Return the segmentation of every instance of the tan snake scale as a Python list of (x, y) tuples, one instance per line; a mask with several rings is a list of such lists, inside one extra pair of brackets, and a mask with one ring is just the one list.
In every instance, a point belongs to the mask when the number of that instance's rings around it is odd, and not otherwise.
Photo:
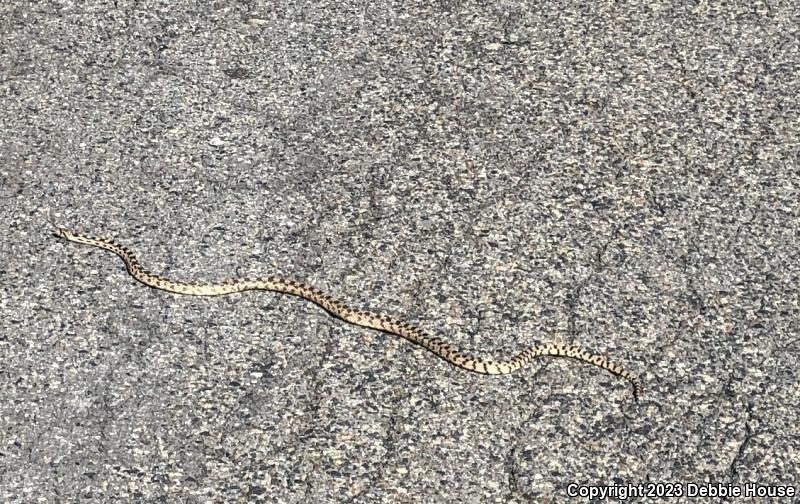
[(101, 248), (118, 255), (124, 262), (129, 274), (141, 283), (154, 288), (178, 294), (205, 296), (217, 296), (251, 290), (264, 290), (294, 295), (317, 304), (333, 315), (351, 324), (382, 331), (402, 337), (427, 349), (457, 367), (483, 374), (506, 374), (518, 370), (535, 358), (546, 356), (571, 358), (597, 366), (629, 381), (633, 388), (634, 399), (638, 396), (640, 385), (637, 377), (617, 364), (611, 362), (604, 356), (591, 353), (574, 344), (550, 343), (531, 347), (506, 360), (496, 361), (466, 355), (446, 342), (409, 323), (389, 315), (359, 310), (309, 284), (277, 277), (230, 279), (214, 283), (174, 281), (151, 273), (141, 265), (135, 255), (126, 248), (109, 239), (87, 236), (62, 228), (57, 228), (56, 235), (69, 241)]

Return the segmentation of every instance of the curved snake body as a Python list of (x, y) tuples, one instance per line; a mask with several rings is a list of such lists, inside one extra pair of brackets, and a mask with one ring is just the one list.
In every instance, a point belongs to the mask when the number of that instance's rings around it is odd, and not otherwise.
[(351, 324), (387, 332), (404, 338), (427, 349), (455, 366), (478, 373), (494, 375), (511, 373), (521, 368), (537, 357), (549, 356), (571, 358), (597, 366), (625, 379), (632, 385), (635, 399), (641, 386), (635, 375), (609, 360), (605, 356), (591, 353), (577, 346), (558, 343), (549, 343), (528, 348), (508, 360), (490, 360), (471, 356), (463, 353), (446, 342), (407, 322), (385, 314), (359, 310), (309, 284), (273, 276), (254, 278), (240, 278), (211, 283), (199, 282), (184, 282), (168, 279), (152, 273), (145, 269), (130, 250), (109, 239), (92, 237), (73, 232), (64, 228), (57, 228), (56, 235), (69, 241), (101, 248), (114, 253), (122, 259), (130, 275), (143, 284), (158, 289), (179, 294), (201, 296), (217, 296), (251, 290), (273, 291), (296, 296), (317, 304), (333, 315)]

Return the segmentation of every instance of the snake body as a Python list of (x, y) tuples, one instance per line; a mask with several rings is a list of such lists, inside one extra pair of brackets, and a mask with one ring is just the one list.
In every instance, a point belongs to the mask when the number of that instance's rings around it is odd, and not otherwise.
[(635, 399), (641, 387), (637, 377), (622, 367), (608, 360), (606, 356), (591, 353), (578, 346), (559, 343), (548, 343), (527, 348), (508, 360), (493, 360), (474, 357), (463, 353), (448, 343), (407, 322), (392, 316), (357, 309), (313, 286), (302, 282), (273, 276), (253, 278), (239, 278), (213, 282), (185, 282), (173, 280), (152, 273), (143, 267), (134, 254), (127, 248), (110, 239), (91, 237), (62, 228), (57, 228), (56, 235), (69, 241), (89, 245), (110, 251), (122, 259), (129, 274), (140, 282), (150, 287), (178, 294), (201, 296), (216, 296), (252, 290), (272, 291), (292, 295), (315, 303), (333, 315), (351, 324), (382, 331), (402, 337), (432, 352), (453, 365), (474, 372), (492, 375), (511, 373), (525, 366), (533, 359), (546, 356), (571, 358), (597, 366), (625, 379), (632, 385)]

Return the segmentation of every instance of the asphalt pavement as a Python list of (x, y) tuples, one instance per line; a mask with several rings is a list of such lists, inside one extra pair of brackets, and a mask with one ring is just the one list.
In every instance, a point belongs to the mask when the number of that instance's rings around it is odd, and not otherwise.
[[(148, 2), (8, 2), (0, 6), (0, 447), (0, 502), (409, 502), (651, 502), (671, 494), (676, 502), (717, 500), (798, 502), (800, 489), (800, 160), (800, 9), (795, 2)], [(401, 338), (344, 323), (307, 301), (275, 293), (251, 292), (221, 297), (180, 296), (149, 288), (133, 280), (114, 254), (56, 238), (54, 225), (118, 240), (158, 275), (189, 282), (274, 274), (309, 282), (359, 308), (400, 316), (472, 354), (505, 358), (539, 342), (578, 343), (639, 375), (645, 389), (636, 401), (627, 382), (595, 366), (544, 357), (508, 377), (465, 372)]]

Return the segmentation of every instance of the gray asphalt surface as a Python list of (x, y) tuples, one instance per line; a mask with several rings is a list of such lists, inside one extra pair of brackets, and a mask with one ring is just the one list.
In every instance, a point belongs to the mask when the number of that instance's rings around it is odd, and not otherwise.
[[(0, 6), (0, 255), (0, 502), (566, 502), (577, 485), (677, 484), (672, 491), (756, 488), (800, 492), (800, 293), (800, 104), (800, 10), (796, 2), (322, 2), (8, 2)], [(136, 283), (114, 255), (53, 237), (52, 224), (119, 239), (156, 273), (187, 280), (278, 274), (308, 281), (359, 306), (404, 317), (478, 355), (504, 357), (540, 341), (580, 343), (641, 375), (646, 390), (637, 403), (623, 380), (594, 367), (560, 359), (539, 360), (511, 377), (487, 377), (460, 370), (400, 338), (344, 324), (310, 303), (269, 292), (202, 298), (166, 294)]]

